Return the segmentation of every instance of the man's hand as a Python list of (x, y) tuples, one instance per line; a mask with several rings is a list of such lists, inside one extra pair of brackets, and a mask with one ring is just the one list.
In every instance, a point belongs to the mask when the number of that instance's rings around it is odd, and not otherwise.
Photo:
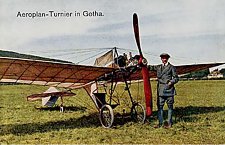
[(172, 84), (170, 80), (168, 83), (168, 86), (171, 86)]

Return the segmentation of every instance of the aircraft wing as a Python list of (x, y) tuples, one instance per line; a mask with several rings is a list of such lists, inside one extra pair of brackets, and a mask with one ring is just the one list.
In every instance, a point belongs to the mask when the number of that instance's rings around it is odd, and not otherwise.
[(212, 67), (213, 67), (225, 64), (225, 63), (209, 63), (207, 64), (200, 64), (186, 65), (176, 66), (175, 65), (176, 69), (178, 75), (186, 74), (192, 72), (198, 71), (211, 68)]
[(4, 57), (0, 57), (0, 82), (11, 82), (18, 83), (33, 84), (53, 86), (59, 87), (72, 88), (79, 88), (86, 84), (91, 82), (95, 80), (99, 77), (114, 70), (113, 68), (100, 67), (80, 65), (76, 65), (72, 63), (65, 63), (49, 61), (34, 60), (30, 59), (10, 58)]
[(27, 96), (27, 100), (30, 101), (35, 101), (46, 97), (53, 96), (58, 96), (62, 97), (73, 96), (77, 94), (70, 92), (64, 91), (62, 92), (57, 92), (47, 93), (33, 94), (29, 96)]
[[(16, 58), (0, 57), (0, 82), (12, 82), (16, 83), (35, 84), (41, 85), (61, 87), (68, 88), (80, 88), (102, 76), (115, 70), (116, 69), (104, 67), (89, 66), (81, 65), (76, 65), (72, 63), (67, 63), (48, 61), (25, 59)], [(191, 72), (202, 70), (221, 65), (225, 63), (209, 63), (207, 64), (201, 64), (185, 65), (175, 66), (178, 74), (179, 75), (185, 74)], [(142, 75), (140, 70), (135, 71), (137, 72), (131, 74), (130, 80), (138, 80), (142, 79)], [(156, 78), (156, 72), (149, 70), (150, 78)]]
[[(184, 65), (176, 66), (175, 65), (176, 69), (178, 75), (186, 74), (192, 72), (194, 72), (206, 69), (217, 66), (225, 64), (225, 63), (209, 63), (205, 64), (198, 64)], [(130, 80), (138, 80), (142, 79), (142, 75), (140, 70), (138, 70), (138, 71), (130, 76)], [(149, 71), (150, 78), (156, 78), (156, 72), (154, 71)]]

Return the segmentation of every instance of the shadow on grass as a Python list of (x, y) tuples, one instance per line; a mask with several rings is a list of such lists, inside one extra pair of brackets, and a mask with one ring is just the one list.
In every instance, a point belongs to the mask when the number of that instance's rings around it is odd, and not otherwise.
[(98, 113), (94, 113), (87, 116), (85, 115), (79, 118), (72, 118), (65, 120), (56, 121), (52, 121), (41, 123), (43, 122), (37, 123), (32, 123), (18, 124), (14, 124), (0, 125), (0, 135), (14, 134), (19, 136), (27, 134), (41, 133), (53, 131), (57, 131), (63, 129), (67, 129), (84, 128), (88, 128), (101, 126), (100, 125), (98, 118)]
[[(215, 107), (207, 107), (191, 106), (187, 106), (185, 107), (176, 107), (173, 112), (173, 116), (174, 122), (175, 123), (182, 121), (187, 122), (191, 122), (199, 120), (199, 117), (195, 115), (201, 114), (214, 113), (218, 112), (225, 111), (225, 106), (219, 107), (221, 106)], [(148, 118), (147, 122), (151, 124), (152, 122), (157, 121), (158, 121), (157, 114), (158, 116), (158, 112), (157, 111), (153, 111), (153, 115), (149, 118)], [(168, 110), (164, 110), (163, 117), (164, 115), (164, 120), (166, 123), (167, 119), (167, 116)]]
[[(65, 112), (68, 111), (84, 111), (88, 108), (84, 107), (80, 106), (81, 107), (73, 106), (64, 106), (63, 108)], [(34, 108), (40, 111), (59, 111), (60, 110), (60, 106), (57, 106), (53, 107), (36, 107)]]
[[(87, 116), (85, 115), (79, 118), (71, 118), (66, 120), (54, 121), (47, 122), (41, 123), (32, 123), (18, 124), (14, 124), (0, 125), (0, 135), (5, 135), (10, 134), (19, 135), (17, 136), (28, 134), (41, 133), (53, 131), (57, 131), (63, 129), (67, 129), (84, 128), (101, 127), (100, 121), (99, 120), (99, 116), (98, 112), (90, 114)], [(175, 108), (174, 115), (174, 116), (179, 118), (178, 120), (179, 122), (179, 119), (185, 120), (183, 119), (187, 118), (186, 121), (190, 121), (193, 119), (192, 115), (197, 114), (211, 113), (223, 111), (225, 110), (225, 106), (221, 107), (202, 107), (192, 106), (188, 106), (186, 107), (179, 107)], [(132, 120), (129, 113), (123, 115), (117, 114), (115, 115), (114, 126), (123, 125), (127, 123), (132, 121)], [(154, 117), (157, 115), (157, 111), (153, 112), (153, 116), (152, 120), (157, 120), (157, 117)]]
[(207, 107), (191, 106), (188, 106), (184, 107), (176, 107), (174, 110), (175, 122), (180, 122), (178, 121), (182, 120), (186, 122), (191, 122), (195, 120), (198, 120), (198, 117), (197, 116), (193, 116), (191, 115), (205, 114), (210, 113), (214, 113), (222, 111), (225, 111), (225, 106), (219, 107), (220, 106), (216, 107)]
[[(14, 124), (0, 125), (0, 136), (5, 135), (11, 134), (19, 136), (29, 134), (39, 133), (43, 133), (52, 131), (56, 131), (64, 129), (65, 130), (69, 129), (84, 128), (93, 128), (102, 127), (99, 120), (99, 113), (97, 112), (87, 115), (88, 116), (85, 115), (79, 118), (72, 118), (65, 120), (56, 121), (52, 121), (41, 123), (32, 123), (18, 124)], [(116, 113), (115, 116), (113, 125), (114, 127), (112, 128), (115, 128), (115, 126), (121, 126), (129, 122), (132, 122), (132, 120), (129, 113), (121, 115), (118, 113)]]

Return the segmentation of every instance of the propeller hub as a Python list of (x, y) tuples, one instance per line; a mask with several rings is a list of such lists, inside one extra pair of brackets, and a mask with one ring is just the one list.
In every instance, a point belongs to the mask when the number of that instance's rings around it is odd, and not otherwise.
[(147, 59), (143, 58), (142, 60), (142, 64), (145, 65), (149, 64), (148, 63)]

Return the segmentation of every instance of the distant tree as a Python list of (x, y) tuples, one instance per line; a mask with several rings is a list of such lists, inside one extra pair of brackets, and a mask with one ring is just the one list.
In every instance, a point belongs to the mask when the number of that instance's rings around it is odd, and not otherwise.
[(0, 50), (0, 57), (7, 57), (14, 58), (29, 59), (37, 60), (50, 61), (58, 62), (67, 63), (72, 63), (70, 62), (56, 59), (53, 59), (42, 57), (31, 55), (23, 54), (15, 52), (10, 51)]

